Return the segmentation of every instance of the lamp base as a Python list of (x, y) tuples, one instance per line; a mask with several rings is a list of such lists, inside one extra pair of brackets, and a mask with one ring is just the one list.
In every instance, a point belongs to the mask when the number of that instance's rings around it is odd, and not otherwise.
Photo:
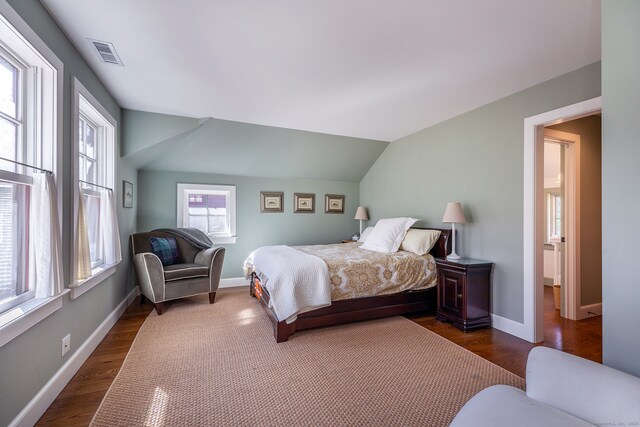
[(448, 255), (447, 255), (446, 259), (449, 260), (459, 260), (462, 258), (459, 255), (454, 252)]

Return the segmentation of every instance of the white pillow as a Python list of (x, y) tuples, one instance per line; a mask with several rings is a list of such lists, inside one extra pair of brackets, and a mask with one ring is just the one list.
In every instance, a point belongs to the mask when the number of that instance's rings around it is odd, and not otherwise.
[(439, 230), (411, 229), (408, 230), (404, 239), (401, 244), (400, 249), (403, 250), (412, 252), (422, 256), (428, 253), (438, 240), (441, 233)]
[(368, 226), (370, 227), (365, 228), (357, 242), (365, 242), (369, 234), (370, 234), (374, 227), (372, 226)]
[(405, 236), (406, 231), (419, 219), (404, 217), (398, 218), (391, 218), (379, 220), (364, 242), (360, 247), (364, 249), (385, 253), (391, 253), (396, 252)]

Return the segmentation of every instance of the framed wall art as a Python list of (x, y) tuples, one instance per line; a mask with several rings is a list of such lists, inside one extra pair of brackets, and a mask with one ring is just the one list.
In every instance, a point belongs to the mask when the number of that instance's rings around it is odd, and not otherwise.
[(294, 213), (315, 213), (315, 194), (307, 193), (294, 193)]
[(344, 207), (345, 195), (325, 194), (325, 213), (329, 213), (344, 214)]
[(123, 180), (123, 207), (126, 208), (132, 208), (133, 206), (133, 184), (127, 181)]
[(284, 192), (268, 192), (264, 191), (260, 193), (260, 209), (261, 213), (274, 213), (283, 212), (283, 200)]

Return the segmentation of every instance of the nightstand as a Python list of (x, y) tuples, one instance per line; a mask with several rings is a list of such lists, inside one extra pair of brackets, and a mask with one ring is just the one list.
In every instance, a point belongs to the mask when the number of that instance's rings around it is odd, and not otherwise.
[(481, 260), (465, 258), (458, 260), (448, 260), (444, 258), (436, 258), (438, 282), (437, 287), (437, 306), (436, 319), (443, 321), (450, 321), (458, 328), (464, 331), (483, 327), (491, 326), (490, 305), (491, 274), (493, 263)]

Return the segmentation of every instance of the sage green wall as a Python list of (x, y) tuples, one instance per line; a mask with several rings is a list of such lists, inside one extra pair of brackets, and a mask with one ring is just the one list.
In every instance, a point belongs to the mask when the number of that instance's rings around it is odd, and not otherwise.
[[(0, 425), (8, 425), (105, 319), (132, 289), (133, 283), (127, 279), (128, 261), (126, 260), (117, 267), (117, 273), (74, 301), (65, 296), (61, 309), (0, 348)], [(69, 283), (72, 205), (71, 160), (71, 77), (75, 75), (116, 120), (120, 121), (120, 108), (38, 0), (9, 0), (8, 2), (52, 50), (64, 64), (64, 75), (62, 123), (63, 129), (63, 167), (58, 188), (63, 194), (63, 228), (62, 233), (66, 283)], [(118, 217), (121, 235), (126, 244), (126, 238), (135, 228), (135, 215), (137, 210), (118, 208)], [(119, 161), (117, 165), (117, 198), (121, 200), (121, 183), (123, 178), (136, 184), (136, 171), (125, 162)], [(71, 351), (61, 358), (61, 340), (67, 333), (71, 333)]]
[(602, 160), (601, 151), (601, 118), (598, 114), (548, 127), (552, 129), (580, 135), (580, 261), (580, 304), (583, 306), (602, 302), (602, 189), (601, 164)]
[(459, 201), (463, 204), (468, 222), (459, 228), (458, 253), (465, 256), (494, 261), (492, 288), (492, 312), (518, 322), (523, 322), (523, 204), (524, 122), (525, 118), (600, 95), (600, 63), (598, 62), (489, 104), (391, 143), (362, 180), (360, 186), (360, 203), (369, 209), (370, 217), (375, 220), (383, 217), (407, 215), (422, 219), (417, 225), (442, 227), (442, 217), (448, 201)]
[(162, 114), (158, 114), (132, 110), (123, 109), (122, 114), (122, 134), (123, 138), (122, 149), (122, 156), (128, 156), (134, 153), (142, 151), (155, 146), (160, 141), (166, 141), (176, 137), (180, 137), (184, 134), (197, 129), (201, 121), (195, 118)]
[[(255, 249), (261, 246), (282, 244), (291, 245), (335, 243), (349, 237), (359, 229), (359, 223), (354, 218), (359, 198), (358, 183), (352, 182), (300, 179), (264, 178), (227, 175), (143, 170), (138, 172), (138, 231), (144, 231), (162, 227), (176, 227), (177, 183), (219, 184), (236, 186), (237, 209), (237, 231), (238, 239), (236, 244), (223, 245), (226, 249), (223, 278), (241, 277), (243, 261)], [(260, 213), (259, 191), (284, 191), (284, 213)], [(315, 193), (316, 197), (315, 213), (310, 214), (293, 213), (293, 196), (294, 192)], [(324, 214), (324, 194), (345, 194), (345, 214)]]
[(602, 0), (603, 114), (602, 130), (603, 241), (603, 359), (605, 364), (640, 376), (640, 309), (640, 276), (638, 272), (638, 243), (640, 239), (640, 204), (638, 187), (640, 182), (640, 116), (640, 52), (637, 47), (640, 36), (640, 3), (636, 0)]
[[(237, 185), (237, 243), (224, 245), (227, 249), (222, 278), (242, 277), (242, 264), (248, 254), (259, 246), (281, 244), (294, 245), (338, 242), (358, 231), (358, 222), (353, 219), (359, 198), (359, 182), (387, 146), (387, 142), (347, 137), (207, 118), (197, 119), (124, 109), (123, 114), (123, 137), (127, 159), (139, 168), (137, 197), (139, 206), (137, 219), (138, 231), (176, 226), (176, 183), (195, 183)], [(283, 191), (285, 195), (284, 213), (259, 213), (259, 191)], [(316, 193), (316, 212), (312, 214), (293, 214), (293, 196), (295, 192)], [(342, 194), (346, 196), (345, 214), (324, 214), (324, 194)]]

